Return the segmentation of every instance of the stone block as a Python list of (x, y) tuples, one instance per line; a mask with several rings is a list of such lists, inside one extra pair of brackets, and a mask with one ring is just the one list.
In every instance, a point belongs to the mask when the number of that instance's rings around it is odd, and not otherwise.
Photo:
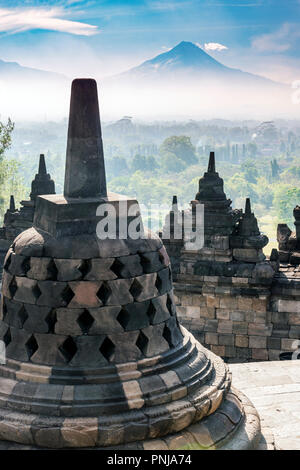
[(30, 339), (33, 334), (22, 329), (17, 328), (10, 326), (10, 336), (11, 340), (6, 347), (6, 351), (7, 357), (20, 361), (28, 362), (30, 355), (28, 348), (25, 346)]
[(14, 300), (30, 304), (35, 304), (40, 297), (41, 292), (36, 281), (28, 278), (15, 276), (15, 280), (16, 286), (16, 291), (14, 295)]
[(241, 335), (247, 335), (248, 331), (248, 323), (246, 322), (233, 322), (233, 333)]
[(289, 338), (293, 338), (298, 339), (300, 338), (300, 325), (296, 326), (293, 326), (293, 324), (290, 328), (289, 334)]
[(256, 348), (258, 349), (252, 349), (252, 359), (257, 360), (267, 361), (268, 359), (268, 351), (265, 349), (260, 349)]
[(110, 268), (111, 268), (116, 258), (94, 258), (89, 261), (88, 269), (83, 279), (92, 281), (101, 280), (112, 280), (117, 278), (117, 274), (113, 272)]
[(166, 325), (162, 324), (150, 326), (141, 330), (142, 335), (140, 336), (141, 340), (138, 339), (137, 344), (141, 350), (143, 354), (147, 357), (155, 356), (155, 355), (163, 353), (169, 349), (169, 341), (175, 346), (178, 341), (178, 331), (175, 331), (176, 327), (174, 323), (170, 323), (166, 322), (167, 325), (168, 335), (166, 335), (165, 330)]
[(206, 297), (201, 295), (196, 294), (192, 294), (191, 296), (192, 300), (192, 305), (195, 306), (200, 306), (200, 307), (208, 305), (206, 303)]
[(232, 321), (243, 322), (245, 321), (245, 313), (243, 312), (238, 311), (234, 311), (230, 313), (230, 318)]
[(120, 257), (116, 258), (111, 268), (114, 273), (120, 278), (132, 278), (143, 274), (143, 268), (141, 263), (141, 259), (139, 255), (132, 255), (128, 256)]
[(119, 314), (121, 310), (121, 306), (105, 306), (107, 307), (93, 308), (89, 309), (88, 311), (94, 321), (92, 322), (90, 327), (87, 333), (93, 335), (103, 334), (107, 334), (121, 333), (123, 330), (123, 328), (117, 319)]
[(56, 269), (52, 258), (46, 258), (30, 257), (30, 268), (27, 272), (27, 277), (37, 280), (46, 280), (51, 279), (56, 280)]
[[(190, 306), (188, 306), (185, 308), (186, 312), (186, 316), (190, 318), (194, 318), (196, 319), (200, 318), (200, 307)], [(214, 318), (214, 317), (215, 316), (211, 317)], [(202, 313), (202, 308), (201, 311)]]
[(213, 296), (208, 295), (203, 297), (206, 299), (206, 303), (207, 307), (218, 308), (220, 307), (220, 298)]
[(253, 323), (249, 323), (248, 332), (249, 336), (271, 336), (272, 332), (272, 325), (257, 324)]
[(281, 349), (285, 351), (294, 351), (298, 348), (297, 341), (298, 340), (286, 338), (282, 338), (281, 341)]
[(259, 336), (249, 336), (249, 348), (254, 348), (265, 349), (267, 346), (267, 337)]
[(256, 312), (266, 312), (267, 304), (267, 299), (263, 299), (253, 298), (253, 308), (255, 311)]
[(273, 324), (280, 324), (280, 325), (284, 324), (288, 324), (289, 318), (289, 313), (280, 312), (272, 312), (272, 314), (271, 319)]
[(218, 333), (226, 333), (228, 334), (233, 332), (233, 322), (230, 320), (219, 320), (218, 327)]
[[(289, 324), (292, 325), (300, 325), (300, 314), (298, 313), (291, 313), (289, 316)], [(300, 305), (300, 302), (299, 303)]]
[(278, 312), (289, 312), (293, 314), (295, 314), (297, 313), (299, 317), (299, 323), (300, 321), (300, 302), (295, 300), (291, 300), (279, 299), (278, 304)]
[(7, 260), (6, 264), (4, 261), (4, 266), (8, 266), (7, 270), (8, 270), (10, 274), (17, 276), (25, 276), (29, 268), (29, 265), (30, 259), (31, 258), (20, 255), (14, 254), (16, 253), (11, 252), (9, 259), (9, 265)]
[(164, 267), (163, 260), (159, 251), (155, 251), (155, 252), (144, 253), (140, 255), (140, 262), (144, 273), (152, 273), (156, 272), (160, 270)]
[(241, 297), (240, 296), (237, 300), (237, 306), (238, 310), (243, 311), (251, 311), (253, 307), (253, 298)]
[(219, 334), (219, 345), (232, 346), (234, 346), (234, 335), (230, 334)]
[(244, 359), (247, 360), (251, 358), (251, 350), (249, 348), (243, 347), (236, 347), (236, 357), (237, 357), (244, 360)]
[(151, 300), (152, 308), (150, 313), (148, 309), (148, 316), (150, 315), (151, 324), (157, 324), (167, 320), (172, 313), (173, 316), (176, 312), (175, 306), (172, 300), (172, 295), (166, 294), (158, 297)]
[(229, 358), (233, 358), (236, 357), (236, 349), (235, 347), (230, 345), (226, 345), (225, 348), (225, 357)]
[(207, 319), (205, 323), (204, 330), (206, 332), (217, 332), (218, 326), (218, 320)]
[(138, 301), (142, 301), (146, 300), (152, 296), (149, 295), (152, 287), (152, 292), (155, 292), (153, 285), (155, 281), (152, 278), (152, 285), (149, 281), (149, 279), (145, 280), (145, 284), (143, 284), (144, 276), (141, 276), (141, 284), (137, 281), (130, 279), (119, 279), (108, 281), (103, 284), (103, 291), (101, 291), (102, 287), (100, 289), (97, 294), (105, 305), (125, 305), (131, 303), (134, 299)]
[(271, 361), (278, 361), (280, 359), (279, 356), (281, 352), (280, 349), (274, 349), (276, 350), (270, 349), (268, 349), (268, 360)]
[(218, 345), (218, 334), (216, 333), (212, 333), (209, 332), (205, 333), (205, 343), (211, 345)]
[(83, 264), (83, 260), (79, 259), (53, 259), (54, 262), (57, 269), (57, 281), (75, 281), (80, 279), (84, 276), (80, 269)]
[(281, 340), (280, 338), (268, 337), (267, 340), (267, 348), (269, 349), (276, 350), (280, 350), (281, 348)]
[(103, 305), (103, 300), (99, 298), (97, 294), (102, 286), (101, 282), (93, 281), (69, 281), (68, 285), (74, 295), (71, 299), (67, 304), (69, 308), (82, 308), (87, 307), (94, 308), (99, 307)]
[[(213, 307), (201, 307), (199, 308), (200, 316), (201, 318), (205, 318), (214, 319), (216, 315), (215, 314), (215, 308)], [(187, 309), (189, 308), (188, 306)]]
[(230, 314), (229, 310), (225, 309), (216, 308), (216, 315), (217, 319), (222, 320), (230, 320)]
[(43, 334), (37, 333), (33, 336), (36, 340), (38, 346), (36, 350), (32, 355), (30, 359), (33, 363), (51, 365), (63, 365), (69, 362), (69, 355), (66, 348), (64, 354), (62, 351), (62, 347), (65, 342), (67, 340), (67, 336), (52, 334)]
[(230, 296), (225, 296), (220, 299), (220, 308), (228, 309), (232, 310), (237, 308), (237, 299)]
[(235, 346), (242, 348), (248, 348), (249, 346), (249, 340), (248, 336), (244, 335), (236, 335), (235, 338)]
[(223, 346), (211, 345), (211, 348), (210, 348), (213, 353), (219, 356), (224, 357), (225, 355), (225, 346)]
[(56, 320), (55, 311), (48, 307), (33, 305), (26, 305), (25, 303), (24, 308), (26, 313), (23, 312), (24, 318), (26, 318), (25, 323), (24, 321), (23, 327), (25, 330), (30, 331), (34, 333), (44, 333), (53, 332)]
[(125, 331), (131, 331), (138, 330), (142, 328), (146, 328), (149, 324), (150, 319), (147, 313), (149, 309), (150, 305), (150, 300), (145, 302), (134, 302), (127, 305), (123, 306), (117, 318), (118, 322), (121, 324)]

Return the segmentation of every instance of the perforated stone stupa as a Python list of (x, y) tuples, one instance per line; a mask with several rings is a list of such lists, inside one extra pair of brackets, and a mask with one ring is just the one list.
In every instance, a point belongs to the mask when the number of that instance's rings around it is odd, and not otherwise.
[[(172, 277), (169, 258), (160, 239), (151, 233), (147, 233), (140, 222), (140, 237), (98, 239), (96, 232), (97, 224), (105, 219), (107, 207), (117, 209), (117, 227), (123, 223), (121, 205), (126, 203), (135, 215), (126, 218), (126, 223), (140, 219), (137, 201), (112, 193), (107, 194), (96, 82), (90, 79), (76, 79), (72, 85), (64, 195), (37, 196), (33, 227), (23, 232), (15, 239), (6, 256), (3, 278), (0, 335), (6, 346), (6, 363), (0, 367), (0, 436), (2, 448), (53, 448), (82, 447), (142, 449), (215, 448), (235, 449), (255, 447), (260, 439), (259, 418), (254, 408), (243, 395), (231, 388), (231, 377), (223, 361), (196, 341), (193, 336), (178, 324), (172, 288)], [(100, 217), (101, 207), (104, 203), (106, 209)]]

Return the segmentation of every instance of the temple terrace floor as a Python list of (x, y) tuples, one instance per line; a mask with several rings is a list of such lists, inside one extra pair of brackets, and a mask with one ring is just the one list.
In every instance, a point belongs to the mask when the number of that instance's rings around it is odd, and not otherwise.
[(252, 402), (260, 415), (263, 434), (266, 442), (261, 444), (260, 449), (270, 449), (274, 448), (278, 450), (300, 450), (300, 360), (288, 361), (257, 362), (229, 365), (233, 378), (233, 386), (237, 388), (245, 394)]

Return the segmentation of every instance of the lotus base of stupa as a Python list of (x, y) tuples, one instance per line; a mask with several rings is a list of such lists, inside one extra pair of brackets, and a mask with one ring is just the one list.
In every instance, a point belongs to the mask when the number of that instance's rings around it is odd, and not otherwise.
[[(138, 451), (143, 450), (153, 451), (186, 450), (256, 450), (261, 440), (261, 429), (259, 416), (255, 408), (248, 398), (241, 392), (232, 388), (221, 405), (216, 411), (199, 422), (191, 425), (182, 431), (161, 438), (135, 442), (113, 447), (80, 447), (81, 450), (113, 450), (117, 451), (128, 450)], [(10, 441), (0, 441), (0, 450), (39, 450), (44, 448), (31, 445), (20, 444)], [(7, 428), (7, 433), (17, 435), (17, 430)], [(74, 439), (77, 432), (74, 429)]]

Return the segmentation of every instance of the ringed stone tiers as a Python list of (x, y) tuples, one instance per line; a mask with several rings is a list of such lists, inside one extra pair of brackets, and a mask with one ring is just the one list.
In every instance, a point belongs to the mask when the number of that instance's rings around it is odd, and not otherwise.
[[(196, 341), (192, 335), (178, 323), (172, 288), (172, 278), (169, 258), (160, 238), (143, 229), (136, 200), (107, 192), (106, 185), (96, 82), (90, 79), (76, 79), (72, 85), (64, 195), (38, 196), (33, 227), (23, 232), (15, 239), (6, 256), (3, 278), (0, 335), (6, 346), (7, 361), (0, 368), (0, 436), (2, 448), (79, 448), (142, 449), (217, 448), (232, 449), (255, 448), (260, 438), (260, 421), (255, 409), (243, 395), (231, 388), (231, 377), (223, 361)], [(121, 225), (135, 223), (140, 227), (140, 237), (100, 239), (96, 234), (96, 225), (113, 222), (112, 209), (116, 210), (118, 235)], [(124, 218), (123, 205), (129, 206), (132, 215)]]

